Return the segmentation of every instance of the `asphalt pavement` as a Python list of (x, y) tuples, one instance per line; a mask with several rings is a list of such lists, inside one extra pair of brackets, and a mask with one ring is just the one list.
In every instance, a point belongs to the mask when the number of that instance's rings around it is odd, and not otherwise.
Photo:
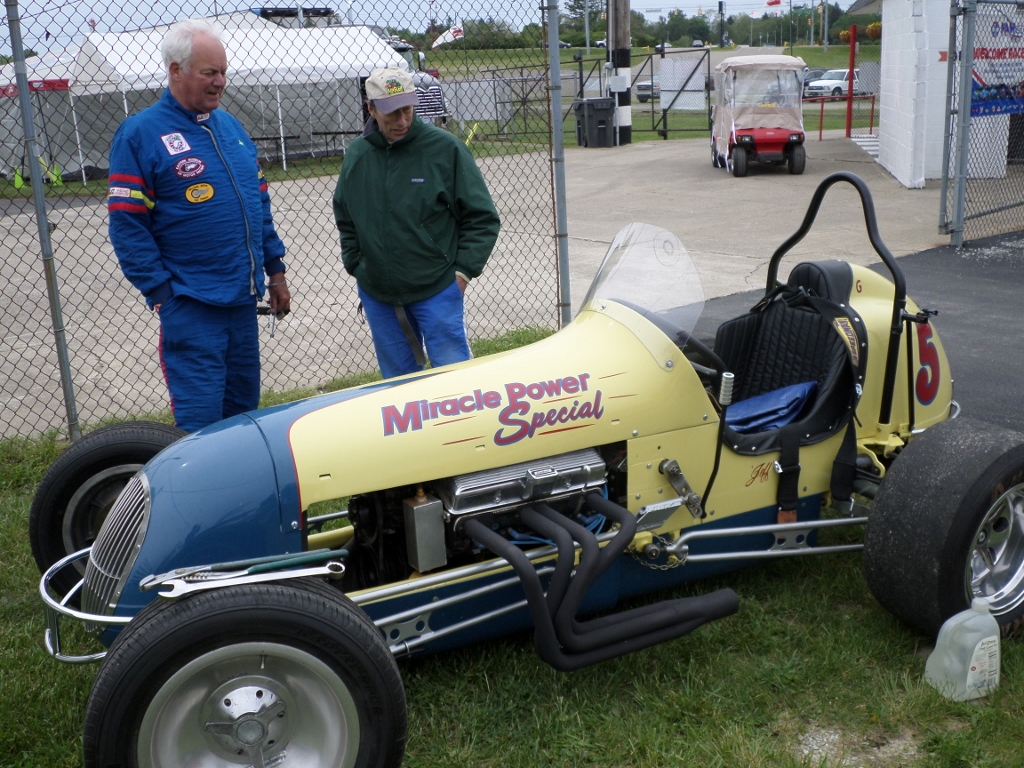
[[(954, 395), (966, 416), (1024, 431), (1024, 387), (1024, 334), (1020, 317), (1024, 287), (1024, 232), (973, 241), (960, 250), (948, 246), (949, 237), (938, 233), (939, 198), (937, 182), (915, 191), (904, 188), (855, 143), (842, 137), (808, 142), (808, 168), (802, 176), (791, 176), (784, 167), (752, 168), (747, 178), (737, 178), (711, 166), (708, 141), (645, 142), (612, 149), (567, 149), (568, 208), (573, 305), (577, 307), (608, 244), (620, 227), (634, 220), (662, 226), (676, 234), (687, 248), (701, 275), (707, 301), (696, 331), (699, 338), (712, 339), (719, 324), (746, 311), (763, 294), (771, 252), (797, 230), (816, 186), (832, 171), (851, 171), (865, 180), (873, 196), (881, 238), (896, 257), (906, 277), (908, 294), (920, 306), (940, 311), (933, 321), (948, 357), (954, 381)], [(838, 258), (886, 271), (868, 241), (859, 199), (850, 184), (830, 189), (810, 234), (783, 260), (782, 277), (799, 261)]]

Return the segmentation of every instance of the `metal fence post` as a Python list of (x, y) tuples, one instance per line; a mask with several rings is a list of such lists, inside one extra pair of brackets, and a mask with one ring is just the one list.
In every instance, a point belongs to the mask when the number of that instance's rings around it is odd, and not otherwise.
[(24, 138), (33, 181), (31, 185), (46, 283), (62, 388), (64, 397), (69, 435), (73, 441), (81, 436), (75, 400), (72, 377), (66, 342), (57, 278), (55, 269), (45, 202), (43, 175), (35, 163), (40, 156), (36, 140), (17, 0), (5, 0), (15, 68), (19, 104), (21, 109)]
[(563, 129), (561, 117), (562, 99), (558, 13), (558, 3), (542, 7), (547, 17), (549, 68), (549, 88), (551, 108), (549, 124), (551, 133), (554, 192), (560, 319), (563, 327), (569, 324), (572, 318), (569, 265)]
[(952, 116), (957, 113), (953, 106), (954, 94), (954, 87), (957, 63), (960, 59), (956, 44), (957, 38), (956, 32), (960, 13), (959, 0), (950, 0), (950, 27), (949, 31), (946, 100), (942, 168), (942, 176), (940, 188), (939, 234), (949, 234), (948, 205), (950, 155), (953, 123)]
[(953, 220), (950, 224), (951, 238), (951, 245), (957, 248), (962, 247), (964, 235), (965, 202), (968, 164), (974, 56), (974, 45), (977, 15), (977, 0), (963, 0), (963, 14), (962, 41), (960, 58), (959, 99), (957, 119), (956, 145), (954, 149), (955, 161), (955, 172), (953, 192), (954, 202)]

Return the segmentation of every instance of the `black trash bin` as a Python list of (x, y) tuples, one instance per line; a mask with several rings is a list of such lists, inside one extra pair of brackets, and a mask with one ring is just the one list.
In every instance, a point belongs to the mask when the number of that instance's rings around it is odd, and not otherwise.
[(614, 127), (615, 99), (608, 97), (595, 97), (575, 101), (572, 106), (576, 116), (576, 132), (578, 145), (586, 147), (614, 147)]

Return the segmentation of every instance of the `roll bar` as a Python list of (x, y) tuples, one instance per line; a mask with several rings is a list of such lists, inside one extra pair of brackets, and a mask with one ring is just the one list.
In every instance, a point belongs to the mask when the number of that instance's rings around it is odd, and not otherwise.
[(834, 185), (844, 181), (854, 186), (861, 198), (867, 232), (872, 246), (890, 272), (895, 288), (889, 340), (887, 352), (879, 420), (880, 425), (890, 423), (899, 351), (899, 340), (902, 333), (906, 301), (906, 285), (905, 278), (895, 258), (885, 245), (879, 234), (872, 196), (865, 182), (853, 173), (842, 171), (828, 175), (819, 185), (814, 193), (800, 228), (773, 252), (769, 265), (766, 286), (766, 295), (778, 286), (778, 268), (783, 256), (805, 237), (814, 221), (826, 192)]

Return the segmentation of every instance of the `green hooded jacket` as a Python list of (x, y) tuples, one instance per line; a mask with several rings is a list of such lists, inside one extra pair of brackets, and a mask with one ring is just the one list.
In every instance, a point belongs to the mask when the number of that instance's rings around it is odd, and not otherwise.
[(389, 146), (380, 130), (354, 141), (347, 149), (333, 199), (334, 216), (340, 233), (344, 269), (356, 278), (360, 287), (378, 301), (399, 305), (427, 299), (450, 286), (457, 271), (468, 279), (480, 276), (496, 241), (501, 222), (482, 176), (471, 153), (456, 136), (414, 118), (407, 135)]

